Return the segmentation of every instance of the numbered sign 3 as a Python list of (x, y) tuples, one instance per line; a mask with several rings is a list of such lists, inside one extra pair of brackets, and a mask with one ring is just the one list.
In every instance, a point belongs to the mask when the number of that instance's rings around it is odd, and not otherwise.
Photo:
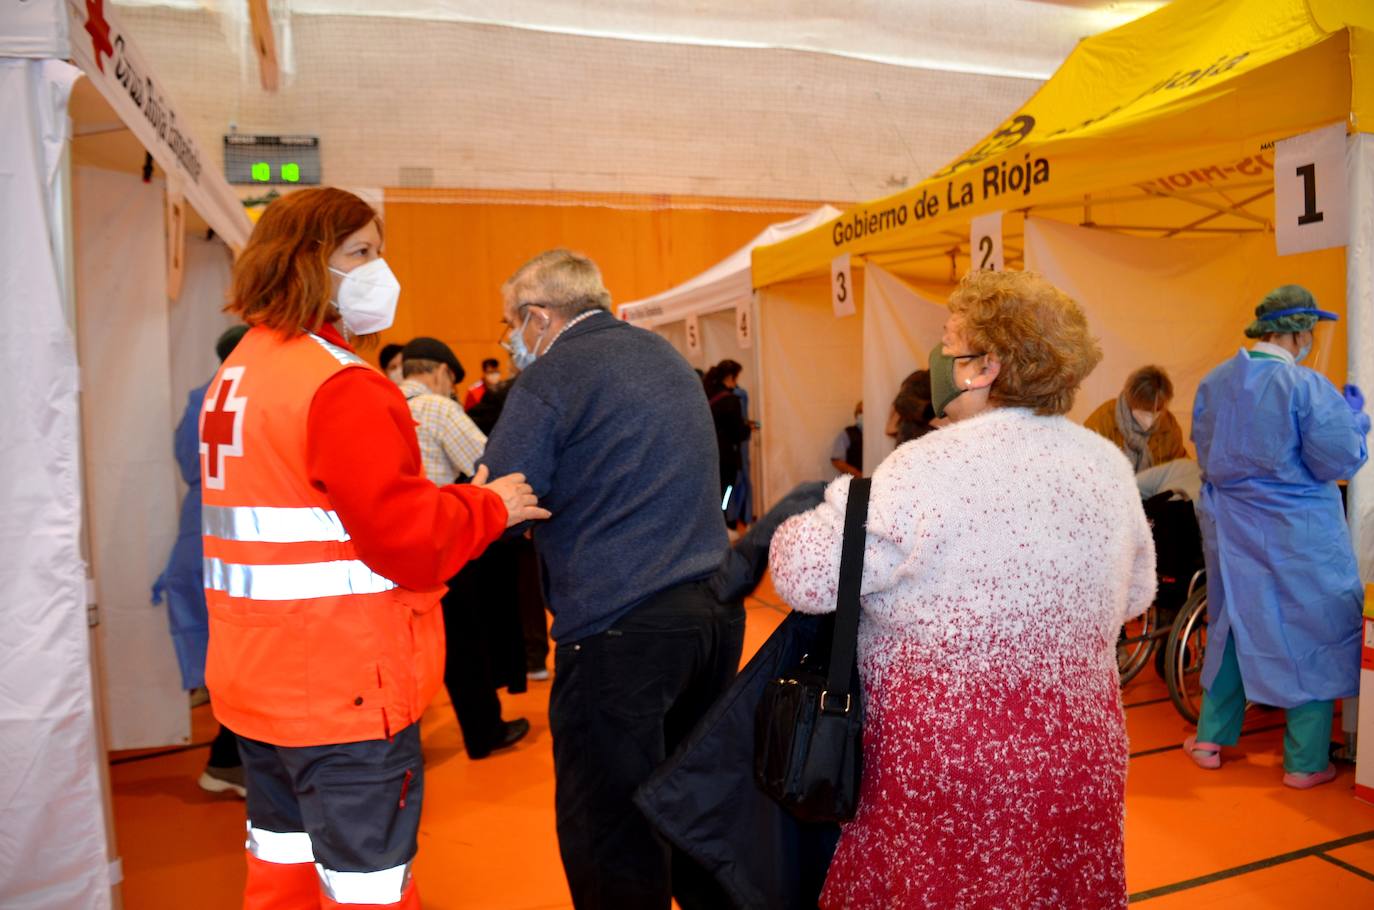
[(971, 223), (970, 247), (973, 270), (1004, 270), (1003, 235), (1002, 227), (1003, 213), (999, 211), (974, 218)]
[(1348, 200), (1345, 160), (1346, 137), (1344, 121), (1276, 143), (1274, 172), (1275, 188), (1275, 228), (1277, 251), (1280, 256), (1346, 245), (1348, 232), (1347, 213)]
[(686, 345), (689, 361), (695, 363), (700, 361), (703, 351), (698, 316), (690, 315), (685, 318)]
[(831, 284), (833, 308), (836, 319), (854, 315), (856, 311), (854, 296), (850, 254), (846, 253), (834, 258), (831, 265), (832, 279)]
[(752, 316), (752, 297), (742, 298), (736, 304), (735, 321), (737, 341), (737, 345), (741, 350), (752, 348), (753, 327)]

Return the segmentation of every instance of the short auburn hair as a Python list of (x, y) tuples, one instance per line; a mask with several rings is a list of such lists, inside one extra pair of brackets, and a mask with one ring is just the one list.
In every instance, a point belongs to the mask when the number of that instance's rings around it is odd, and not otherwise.
[(1069, 412), (1080, 384), (1102, 359), (1102, 352), (1079, 305), (1043, 277), (1035, 272), (974, 270), (963, 279), (950, 298), (950, 313), (962, 317), (962, 331), (971, 351), (995, 353), (1001, 364), (1000, 373), (990, 389), (989, 401), (997, 406), (1029, 408), (1042, 415), (1059, 415)]
[(324, 323), (336, 320), (339, 314), (331, 300), (332, 288), (328, 260), (347, 237), (375, 221), (381, 230), (379, 214), (357, 195), (332, 187), (319, 187), (292, 193), (275, 200), (264, 210), (245, 248), (233, 266), (230, 301), (224, 310), (237, 315), (250, 325), (263, 325), (293, 336), (303, 331), (317, 332)]

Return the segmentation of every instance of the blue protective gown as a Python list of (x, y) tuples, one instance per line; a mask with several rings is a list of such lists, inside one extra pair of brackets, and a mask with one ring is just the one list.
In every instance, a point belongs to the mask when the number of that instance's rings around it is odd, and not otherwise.
[(1285, 708), (1356, 695), (1358, 689), (1362, 590), (1336, 481), (1349, 478), (1366, 462), (1366, 423), (1361, 423), (1332, 384), (1314, 370), (1241, 352), (1212, 371), (1201, 383), (1195, 400), (1192, 433), (1204, 479), (1198, 517), (1203, 536), (1207, 572), (1209, 632), (1201, 682), (1210, 689), (1221, 663), (1227, 638), (1233, 635), (1245, 690), (1250, 700)]
[(203, 575), (201, 512), (202, 504), (199, 447), (199, 416), (208, 387), (208, 383), (189, 392), (187, 406), (174, 434), (174, 453), (183, 478), (189, 488), (182, 504), (177, 537), (165, 569), (153, 586), (153, 603), (160, 603), (164, 592), (167, 596), (169, 625), (181, 672), (183, 688), (187, 690), (204, 686), (204, 672), (208, 641), (208, 612), (204, 594)]

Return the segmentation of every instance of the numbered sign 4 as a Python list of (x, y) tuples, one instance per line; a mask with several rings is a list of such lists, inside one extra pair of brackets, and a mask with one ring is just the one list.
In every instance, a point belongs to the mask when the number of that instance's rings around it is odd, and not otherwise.
[(1275, 230), (1277, 251), (1280, 256), (1346, 245), (1348, 233), (1347, 212), (1348, 200), (1345, 161), (1346, 135), (1344, 121), (1276, 143), (1274, 172), (1275, 188)]
[(699, 322), (697, 315), (688, 315), (685, 320), (686, 345), (689, 362), (699, 362), (703, 351)]
[(735, 319), (737, 346), (741, 349), (752, 349), (753, 326), (752, 313), (752, 296), (739, 299), (736, 306)]
[(1004, 270), (1003, 235), (1002, 227), (1003, 213), (999, 211), (974, 218), (971, 224), (970, 244), (972, 269)]
[(833, 258), (831, 266), (832, 277), (831, 284), (833, 309), (836, 318), (851, 316), (856, 313), (851, 265), (851, 257), (849, 252)]

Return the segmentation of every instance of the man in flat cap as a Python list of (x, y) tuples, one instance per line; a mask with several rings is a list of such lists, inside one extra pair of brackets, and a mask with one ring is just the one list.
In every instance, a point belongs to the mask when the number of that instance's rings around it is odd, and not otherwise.
[(1244, 333), (1258, 342), (1213, 370), (1200, 384), (1195, 402), (1192, 434), (1204, 480), (1198, 514), (1206, 557), (1209, 626), (1202, 680), (1205, 691), (1197, 734), (1183, 743), (1190, 757), (1203, 768), (1219, 768), (1222, 748), (1237, 743), (1247, 699), (1287, 710), (1283, 784), (1302, 790), (1331, 780), (1337, 775), (1327, 756), (1335, 700), (1358, 694), (1362, 589), (1336, 481), (1349, 479), (1366, 461), (1370, 423), (1359, 388), (1348, 385), (1340, 392), (1325, 376), (1300, 364), (1310, 352), (1317, 322), (1337, 320), (1336, 314), (1319, 309), (1310, 291), (1288, 284), (1267, 294)]

